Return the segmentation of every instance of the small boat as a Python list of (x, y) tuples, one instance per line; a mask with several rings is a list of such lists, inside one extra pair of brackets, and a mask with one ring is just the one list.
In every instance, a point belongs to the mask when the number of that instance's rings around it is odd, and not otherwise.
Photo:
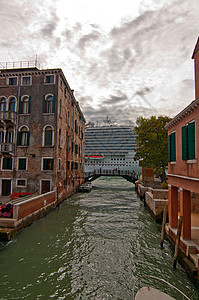
[[(141, 282), (142, 279), (147, 279), (148, 282), (150, 278), (157, 280), (160, 284), (160, 282), (164, 284), (166, 288), (166, 286), (173, 289), (178, 293), (178, 298), (176, 299), (185, 299), (190, 300), (184, 293), (174, 286), (168, 282), (160, 278), (153, 276), (150, 275), (146, 276), (138, 277), (134, 283), (133, 290), (133, 299), (136, 300), (175, 300), (176, 298), (171, 297), (171, 296), (164, 292), (159, 289), (155, 288), (152, 287), (147, 284), (148, 285), (140, 286), (143, 285)], [(137, 289), (139, 289), (136, 293), (135, 295), (136, 288)], [(139, 285), (137, 288), (136, 285)]]
[(79, 187), (78, 192), (90, 192), (92, 188), (92, 183), (91, 182), (87, 182), (83, 184)]

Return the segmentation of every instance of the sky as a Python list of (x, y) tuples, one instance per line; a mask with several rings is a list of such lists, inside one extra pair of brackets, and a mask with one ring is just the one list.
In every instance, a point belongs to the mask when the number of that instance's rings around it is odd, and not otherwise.
[(194, 82), (194, 62), (191, 58), (199, 35), (199, 0), (71, 0), (0, 0), (0, 62), (24, 61), (37, 59), (43, 69), (61, 68), (83, 112), (87, 122), (93, 122), (97, 125), (102, 125), (107, 118), (114, 124), (135, 124), (138, 117), (142, 116), (147, 118), (153, 115), (173, 117), (195, 99)]

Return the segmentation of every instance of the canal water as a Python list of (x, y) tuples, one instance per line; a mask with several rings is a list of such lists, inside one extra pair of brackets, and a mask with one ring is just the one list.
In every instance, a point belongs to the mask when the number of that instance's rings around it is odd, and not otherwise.
[[(21, 231), (14, 239), (7, 243), (0, 243), (0, 299), (107, 299), (132, 299), (132, 289), (136, 276), (151, 275), (167, 280), (181, 290), (193, 300), (199, 299), (199, 289), (192, 281), (182, 267), (178, 263), (175, 271), (172, 266), (174, 252), (166, 240), (163, 249), (160, 248), (160, 242), (161, 226), (154, 221), (149, 212), (138, 198), (135, 192), (133, 184), (126, 181), (122, 178), (112, 178), (102, 177), (93, 182), (93, 190), (89, 193), (77, 194), (64, 201), (59, 208), (51, 212), (45, 217), (38, 220), (30, 226)], [(174, 293), (173, 295), (176, 299), (180, 299)]]

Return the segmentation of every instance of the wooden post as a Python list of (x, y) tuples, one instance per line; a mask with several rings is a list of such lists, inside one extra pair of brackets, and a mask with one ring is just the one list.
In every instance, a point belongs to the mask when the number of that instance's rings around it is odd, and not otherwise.
[(179, 248), (180, 242), (181, 231), (183, 219), (183, 216), (181, 216), (179, 217), (178, 228), (176, 240), (175, 249), (174, 257), (173, 266), (174, 270), (176, 267), (177, 260)]
[(161, 247), (163, 247), (164, 237), (165, 231), (165, 227), (166, 221), (168, 210), (168, 204), (164, 206), (163, 216), (162, 225), (161, 240)]

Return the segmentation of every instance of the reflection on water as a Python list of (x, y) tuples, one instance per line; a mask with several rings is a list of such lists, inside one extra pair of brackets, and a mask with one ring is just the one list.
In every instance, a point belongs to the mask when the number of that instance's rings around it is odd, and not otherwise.
[(22, 231), (15, 239), (6, 244), (1, 244), (0, 248), (1, 286), (0, 299), (132, 299), (132, 288), (135, 277), (143, 275), (153, 275), (168, 280), (180, 289), (192, 299), (199, 299), (199, 291), (178, 263), (176, 271), (172, 267), (173, 253), (168, 242), (164, 242), (164, 249), (160, 249), (160, 236), (161, 226), (156, 224), (147, 210), (137, 196), (134, 190), (134, 185), (121, 178), (100, 178), (93, 183), (93, 190), (88, 194), (76, 194), (62, 203), (60, 207)]

